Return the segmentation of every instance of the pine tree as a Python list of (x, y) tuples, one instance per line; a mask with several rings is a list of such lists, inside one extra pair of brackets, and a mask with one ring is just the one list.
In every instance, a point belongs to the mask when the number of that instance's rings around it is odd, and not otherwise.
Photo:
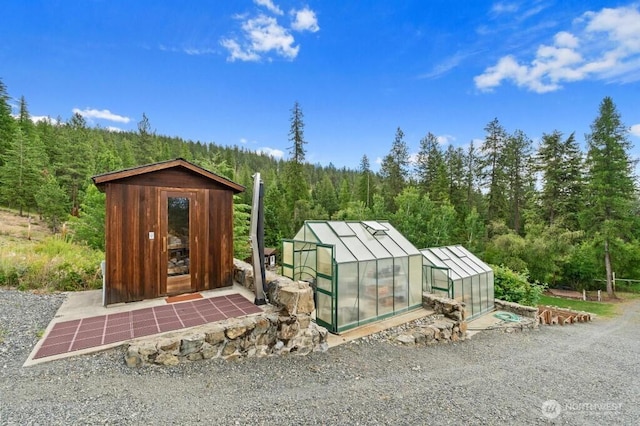
[(483, 184), (487, 192), (487, 221), (506, 220), (507, 215), (506, 182), (506, 178), (504, 166), (504, 155), (507, 142), (507, 135), (505, 130), (496, 118), (485, 127), (486, 135), (485, 140), (482, 146), (482, 156), (480, 160), (482, 171)]
[(416, 174), (422, 193), (429, 195), (430, 200), (436, 202), (448, 200), (449, 185), (446, 166), (444, 156), (437, 138), (435, 135), (430, 132), (420, 141), (420, 147), (417, 157)]
[(44, 154), (37, 144), (27, 139), (19, 127), (15, 131), (13, 140), (2, 158), (4, 163), (0, 170), (0, 199), (7, 205), (18, 208), (21, 216), (24, 210), (36, 207), (36, 193), (42, 182), (42, 173), (44, 165)]
[(286, 190), (287, 203), (293, 215), (294, 230), (303, 224), (306, 217), (299, 216), (309, 210), (297, 204), (301, 201), (309, 201), (309, 191), (308, 180), (305, 174), (304, 162), (306, 153), (305, 146), (307, 143), (304, 138), (304, 116), (301, 108), (298, 102), (295, 102), (291, 112), (291, 122), (289, 134), (289, 141), (293, 144), (289, 149), (290, 158), (286, 165), (286, 179), (287, 183)]
[(573, 133), (566, 139), (562, 141), (562, 133), (556, 130), (550, 134), (543, 134), (541, 143), (536, 158), (537, 164), (536, 168), (541, 174), (542, 187), (538, 194), (539, 201), (544, 213), (543, 218), (548, 225), (553, 225), (557, 222), (561, 222), (564, 227), (571, 230), (578, 230), (577, 213), (581, 210), (582, 182), (582, 155)]
[(628, 131), (621, 121), (621, 117), (611, 97), (605, 97), (599, 106), (599, 115), (591, 125), (591, 133), (586, 136), (588, 148), (586, 163), (587, 172), (586, 195), (587, 204), (583, 217), (583, 222), (587, 230), (593, 232), (602, 242), (602, 252), (605, 266), (607, 293), (613, 297), (613, 283), (612, 250), (615, 242), (623, 239), (630, 234), (630, 226), (633, 222), (633, 210), (636, 191), (633, 173), (633, 165), (629, 153), (632, 146), (628, 138)]
[(396, 132), (395, 138), (390, 151), (384, 158), (381, 165), (380, 176), (381, 174), (383, 189), (383, 197), (385, 201), (385, 208), (387, 211), (394, 212), (395, 208), (394, 200), (396, 196), (400, 194), (405, 187), (409, 172), (408, 168), (409, 164), (409, 156), (408, 147), (404, 139), (404, 134), (399, 126)]
[(40, 188), (37, 193), (37, 198), (38, 208), (42, 215), (45, 219), (49, 227), (54, 233), (59, 231), (62, 223), (68, 218), (69, 214), (70, 202), (67, 194), (63, 188), (58, 184), (57, 180), (53, 174), (45, 174), (45, 182)]
[(374, 184), (373, 179), (373, 174), (370, 168), (370, 163), (366, 153), (361, 160), (359, 170), (359, 175), (357, 183), (357, 195), (358, 201), (362, 202), (366, 208), (370, 208), (372, 204), (372, 200)]
[[(10, 97), (4, 84), (0, 78), (0, 167), (4, 166), (4, 161), (5, 155), (11, 144), (15, 135), (16, 124), (14, 119), (11, 114), (12, 111), (9, 103)], [(2, 184), (1, 179), (0, 184)]]
[(531, 156), (532, 142), (521, 130), (516, 130), (513, 135), (508, 137), (505, 145), (504, 154), (504, 162), (509, 209), (509, 226), (520, 235), (524, 234), (523, 211), (527, 202), (530, 197), (533, 179), (532, 171)]

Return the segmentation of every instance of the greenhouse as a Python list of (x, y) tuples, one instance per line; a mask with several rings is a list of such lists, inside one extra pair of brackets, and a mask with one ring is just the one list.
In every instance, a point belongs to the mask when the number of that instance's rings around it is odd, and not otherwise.
[(467, 319), (476, 317), (483, 313), (494, 309), (494, 274), (491, 268), (462, 246), (458, 245), (445, 247), (421, 249), (424, 259), (424, 287), (425, 291), (464, 302), (466, 305)]
[(316, 298), (316, 321), (330, 331), (336, 333), (422, 306), (423, 268), (423, 254), (386, 221), (307, 221), (292, 240), (283, 240), (282, 262), (284, 275), (293, 279), (309, 281), (314, 286)]

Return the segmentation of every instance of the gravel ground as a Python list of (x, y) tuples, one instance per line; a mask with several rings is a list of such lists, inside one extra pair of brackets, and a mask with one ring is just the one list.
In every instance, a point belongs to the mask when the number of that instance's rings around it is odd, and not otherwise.
[[(278, 425), (301, 424), (510, 424), (640, 424), (640, 327), (640, 300), (626, 304), (625, 313), (614, 320), (599, 319), (592, 323), (561, 327), (543, 327), (540, 331), (521, 333), (482, 332), (465, 342), (424, 347), (408, 347), (391, 344), (382, 337), (356, 341), (304, 357), (290, 356), (235, 361), (209, 360), (168, 367), (127, 368), (123, 362), (123, 348), (22, 368), (23, 364), (38, 338), (64, 299), (65, 295), (40, 295), (0, 289), (0, 425), (63, 424), (271, 424)], [(560, 414), (552, 419), (544, 416), (541, 407), (548, 400), (557, 400), (558, 405), (546, 404), (550, 417), (558, 407)]]

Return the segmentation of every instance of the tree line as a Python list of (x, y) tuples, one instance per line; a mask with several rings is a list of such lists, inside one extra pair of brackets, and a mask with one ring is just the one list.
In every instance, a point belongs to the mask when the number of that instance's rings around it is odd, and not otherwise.
[(541, 135), (538, 146), (522, 130), (508, 131), (497, 118), (486, 125), (484, 141), (464, 147), (443, 146), (430, 131), (420, 140), (418, 153), (412, 157), (402, 129), (398, 127), (378, 172), (373, 172), (369, 157), (364, 153), (356, 170), (306, 163), (306, 140), (304, 134), (304, 113), (297, 101), (291, 110), (288, 159), (278, 159), (238, 147), (228, 147), (156, 134), (144, 113), (135, 131), (116, 132), (88, 125), (82, 115), (32, 122), (24, 96), (19, 100), (19, 111), (13, 115), (7, 90), (0, 80), (0, 204), (42, 216), (55, 231), (65, 222), (70, 222), (77, 239), (100, 249), (104, 242), (104, 196), (91, 184), (90, 177), (105, 172), (180, 157), (246, 186), (248, 190), (236, 197), (236, 256), (248, 254), (247, 237), (253, 173), (260, 172), (265, 185), (265, 236), (267, 245), (278, 247), (282, 238), (292, 238), (306, 220), (352, 220), (387, 219), (419, 248), (462, 244), (484, 260), (528, 275), (531, 281), (575, 288), (592, 288), (598, 279), (606, 279), (609, 291), (613, 272), (624, 278), (640, 278), (640, 209), (629, 134), (612, 99), (607, 97), (599, 105), (583, 150), (575, 134), (556, 130)]

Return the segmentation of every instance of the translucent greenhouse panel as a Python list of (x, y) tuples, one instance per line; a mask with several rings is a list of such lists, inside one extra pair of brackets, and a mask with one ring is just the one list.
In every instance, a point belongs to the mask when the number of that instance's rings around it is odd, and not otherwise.
[(463, 280), (458, 280), (454, 281), (452, 287), (453, 287), (453, 291), (452, 298), (458, 301), (464, 302), (464, 294), (462, 286)]
[(472, 315), (475, 315), (481, 312), (481, 293), (479, 283), (475, 285), (472, 285)]
[(370, 261), (366, 262), (360, 262), (359, 271), (359, 323), (370, 319), (374, 319), (377, 315), (377, 284), (376, 261)]
[(353, 263), (341, 264), (338, 271), (337, 292), (337, 320), (339, 328), (353, 323), (357, 323), (358, 319), (358, 292), (359, 288), (358, 283), (358, 264), (354, 262)]
[(401, 258), (396, 258), (394, 268), (394, 310), (397, 311), (408, 308), (409, 278), (409, 257), (403, 257)]
[(449, 272), (445, 269), (439, 269), (431, 268), (432, 284), (432, 291), (436, 294), (446, 297), (449, 297), (448, 288), (449, 290), (449, 280), (447, 272)]
[(332, 292), (332, 283), (331, 279), (328, 279), (318, 275), (317, 280), (317, 287), (320, 289), (330, 292)]
[(493, 271), (491, 271), (487, 273), (487, 282), (490, 307), (494, 306), (495, 293), (494, 295), (494, 275)]
[(332, 249), (328, 247), (318, 246), (317, 249), (317, 273), (325, 275), (332, 276)]
[(293, 278), (304, 280), (311, 280), (315, 278), (316, 274), (316, 253), (315, 246), (313, 250), (309, 250), (307, 245), (305, 245), (306, 250), (299, 251), (295, 251), (294, 256), (294, 268), (296, 276)]
[(293, 279), (294, 279), (293, 274), (293, 268), (287, 266), (283, 266), (282, 269), (283, 276)]
[(375, 257), (365, 244), (358, 238), (354, 236), (346, 236), (342, 237), (342, 241), (350, 252), (360, 261), (375, 260)]
[(332, 303), (331, 296), (325, 294), (321, 292), (317, 292), (317, 297), (318, 305), (316, 311), (316, 319), (325, 322), (325, 323), (333, 325), (332, 320)]
[(287, 241), (283, 241), (283, 246), (282, 261), (284, 264), (293, 265), (293, 242)]
[(378, 260), (377, 277), (378, 314), (380, 316), (394, 312), (393, 311), (393, 259), (382, 259)]
[(472, 292), (471, 283), (467, 280), (461, 280), (463, 288), (463, 301), (465, 302), (466, 306), (467, 316), (471, 316), (472, 314)]
[(411, 256), (409, 262), (409, 306), (422, 305), (422, 285), (423, 279), (422, 254), (417, 256)]

